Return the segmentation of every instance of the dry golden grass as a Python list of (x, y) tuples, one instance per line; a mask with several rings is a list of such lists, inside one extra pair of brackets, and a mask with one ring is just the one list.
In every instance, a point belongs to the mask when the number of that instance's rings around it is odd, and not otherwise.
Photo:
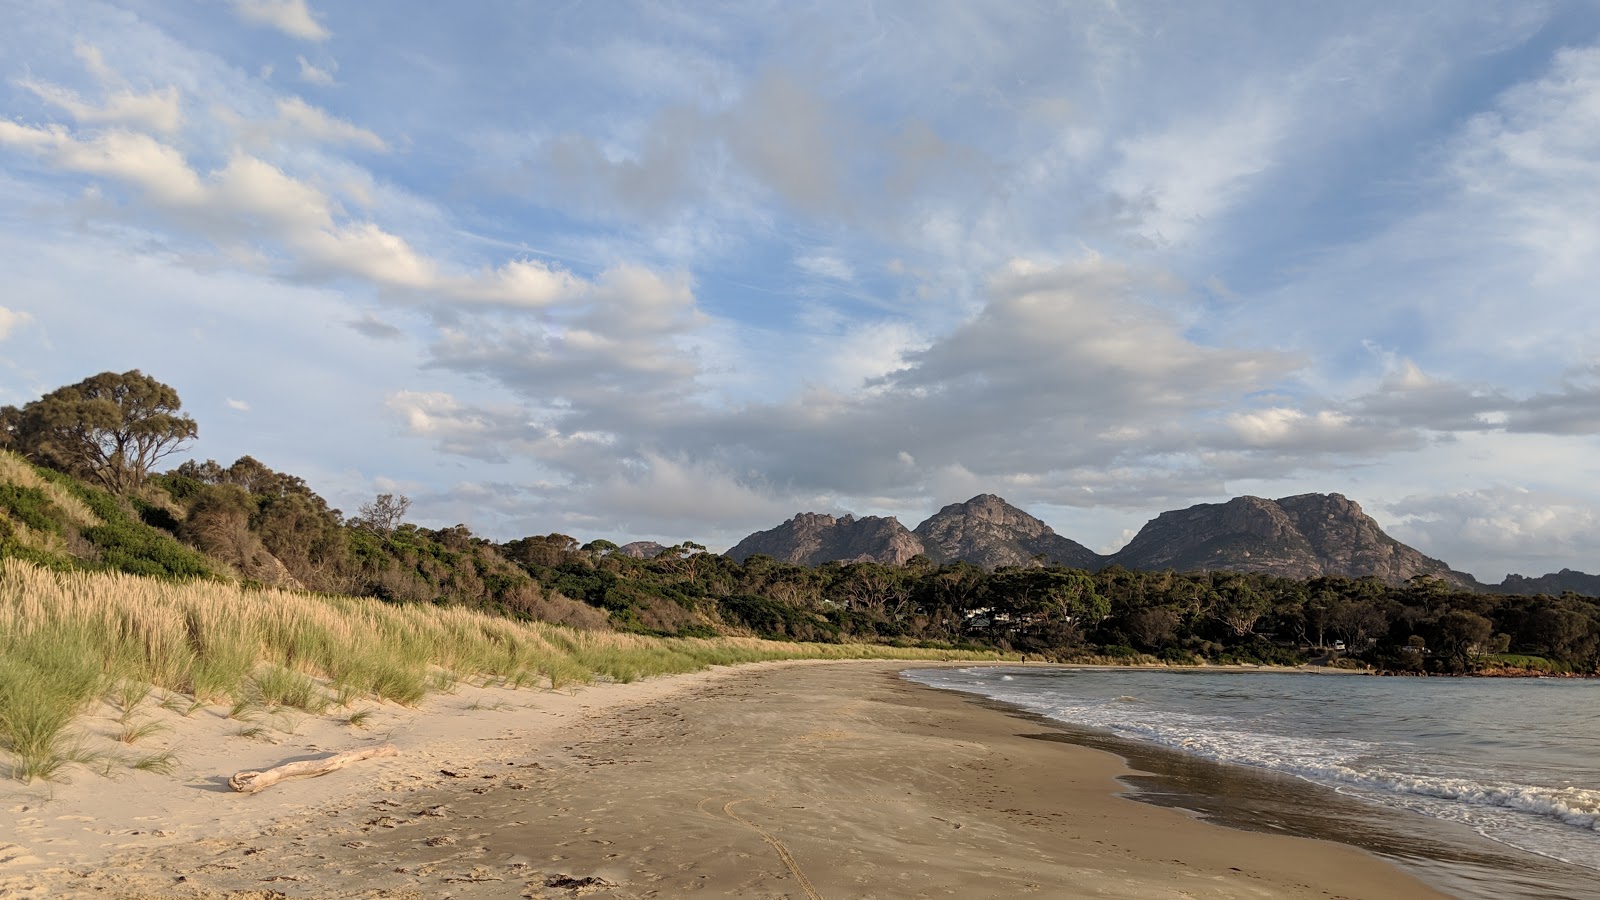
[(510, 686), (559, 686), (604, 678), (628, 683), (645, 677), (762, 660), (818, 658), (978, 659), (979, 654), (873, 645), (796, 644), (745, 638), (681, 639), (582, 631), (540, 622), (518, 622), (459, 608), (387, 604), (374, 599), (328, 596), (210, 582), (174, 582), (120, 574), (51, 571), (14, 559), (0, 560), (0, 747), (11, 752), (16, 777), (50, 777), (71, 755), (70, 721), (95, 700), (106, 695), (129, 713), (145, 695), (141, 686), (241, 708), (293, 708), (316, 713), (365, 698), (411, 704), (467, 678)]
[(104, 524), (87, 505), (57, 484), (41, 477), (31, 465), (17, 455), (7, 451), (0, 451), (0, 483), (10, 483), (22, 487), (40, 490), (73, 524), (85, 528), (94, 527)]

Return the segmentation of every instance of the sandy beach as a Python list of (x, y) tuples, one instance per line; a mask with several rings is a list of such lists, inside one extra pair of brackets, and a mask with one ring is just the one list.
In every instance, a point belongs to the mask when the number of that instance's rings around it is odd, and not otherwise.
[[(174, 724), (182, 768), (175, 776), (138, 773), (113, 782), (82, 771), (69, 784), (0, 787), (0, 897), (236, 898), (643, 897), (711, 896), (813, 898), (873, 897), (1404, 898), (1442, 896), (1396, 868), (1342, 844), (1235, 831), (1117, 796), (1126, 767), (1117, 756), (1041, 738), (1050, 728), (956, 695), (908, 684), (894, 676), (906, 662), (764, 664), (565, 693), (466, 688), (413, 710), (385, 707), (359, 729), (328, 720), (302, 721), (294, 732), (243, 738), (236, 723), (204, 711)], [(227, 774), (379, 743), (393, 743), (400, 754), (247, 796), (226, 789)]]

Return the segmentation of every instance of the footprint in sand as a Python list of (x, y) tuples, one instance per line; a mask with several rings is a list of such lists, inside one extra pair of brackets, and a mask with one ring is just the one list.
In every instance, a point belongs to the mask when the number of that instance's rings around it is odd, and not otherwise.
[(6, 866), (35, 864), (41, 862), (41, 859), (31, 854), (26, 848), (19, 845), (4, 843), (0, 843), (0, 867)]

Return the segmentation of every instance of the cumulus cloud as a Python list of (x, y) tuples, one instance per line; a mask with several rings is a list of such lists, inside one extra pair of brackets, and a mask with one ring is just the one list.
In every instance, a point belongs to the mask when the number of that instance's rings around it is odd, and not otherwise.
[(1568, 372), (1559, 391), (1537, 393), (1510, 408), (1505, 414), (1504, 427), (1511, 432), (1537, 433), (1561, 435), (1600, 435), (1600, 365), (1590, 365)]
[(204, 189), (197, 175), (188, 165), (182, 153), (146, 134), (115, 129), (80, 139), (60, 126), (37, 128), (0, 120), (0, 144), (34, 152), (47, 157), (59, 167), (68, 171), (111, 178), (135, 188), (155, 202), (170, 207), (198, 205), (204, 197)]
[(559, 398), (608, 427), (621, 427), (612, 414), (622, 410), (646, 411), (666, 400), (682, 400), (692, 393), (700, 365), (680, 338), (705, 324), (686, 276), (669, 276), (633, 266), (621, 266), (602, 273), (592, 284), (576, 284), (563, 308), (550, 310), (548, 321), (539, 325), (476, 320), (441, 329), (441, 337), (432, 350), (435, 365), (462, 372), (486, 375), (527, 398)]
[(615, 442), (611, 435), (574, 430), (565, 433), (541, 421), (550, 417), (549, 411), (508, 404), (488, 405), (463, 402), (448, 392), (399, 390), (388, 395), (384, 405), (410, 435), (429, 440), (442, 452), (493, 462), (504, 462), (512, 458), (533, 459), (587, 479), (601, 476), (611, 471), (609, 446)]
[(33, 322), (33, 316), (25, 311), (15, 311), (0, 305), (0, 341), (6, 340), (17, 330)]
[[(1125, 267), (1092, 258), (1056, 267), (1017, 262), (994, 276), (984, 308), (950, 333), (928, 342), (869, 328), (895, 349), (835, 386), (812, 383), (784, 400), (724, 406), (705, 394), (694, 359), (671, 335), (694, 329), (699, 316), (686, 290), (638, 275), (614, 295), (627, 305), (597, 304), (585, 317), (543, 328), (449, 330), (433, 349), (434, 365), (489, 378), (525, 398), (523, 421), (450, 410), (454, 428), (473, 434), (471, 441), (453, 441), (477, 454), (497, 441), (502, 455), (532, 454), (589, 487), (634, 483), (646, 472), (676, 464), (679, 478), (701, 477), (741, 496), (794, 497), (853, 496), (913, 504), (964, 485), (1067, 504), (1121, 502), (1158, 482), (1176, 488), (1173, 459), (1196, 461), (1200, 417), (1287, 377), (1300, 362), (1286, 354), (1205, 346), (1185, 338), (1179, 323), (1139, 298), (1151, 286)], [(410, 432), (439, 439), (438, 411), (423, 416), (407, 408)], [(637, 323), (633, 334), (594, 335), (591, 324), (614, 319)], [(1213, 487), (1216, 476), (1184, 474), (1191, 488), (1197, 476)]]
[(328, 39), (332, 35), (317, 19), (308, 6), (306, 0), (232, 0), (233, 9), (242, 19), (253, 24), (272, 28), (299, 39), (319, 42)]
[(241, 412), (247, 412), (252, 408), (248, 402), (231, 398), (226, 398), (225, 403), (231, 409)]
[[(1534, 490), (1501, 484), (1477, 489), (1441, 494), (1412, 494), (1386, 504), (1386, 510), (1396, 518), (1389, 531), (1401, 540), (1429, 548), (1430, 552), (1474, 573), (1481, 580), (1496, 582), (1506, 573), (1536, 576), (1600, 555), (1600, 507), (1592, 501), (1557, 492)], [(1528, 565), (1544, 564), (1538, 571), (1528, 570)]]

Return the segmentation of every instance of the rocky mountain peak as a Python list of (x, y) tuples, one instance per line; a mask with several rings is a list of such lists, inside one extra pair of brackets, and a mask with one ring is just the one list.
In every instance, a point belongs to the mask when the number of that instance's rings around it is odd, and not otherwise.
[(750, 535), (726, 553), (729, 557), (741, 562), (753, 555), (764, 554), (784, 562), (812, 566), (831, 561), (872, 561), (898, 566), (923, 551), (920, 541), (893, 517), (868, 516), (858, 519), (852, 515), (836, 517), (829, 514), (801, 513), (776, 528)]
[(915, 529), (929, 557), (939, 562), (962, 560), (990, 568), (1008, 566), (1056, 563), (1081, 568), (1097, 568), (1102, 558), (1080, 544), (1058, 535), (1045, 523), (993, 494), (981, 494), (965, 502), (947, 505)]
[(1329, 574), (1350, 577), (1376, 576), (1396, 585), (1418, 575), (1432, 575), (1466, 588), (1476, 584), (1470, 576), (1454, 571), (1439, 560), (1432, 559), (1388, 536), (1356, 503), (1339, 494), (1312, 493), (1271, 500), (1255, 497), (1238, 497), (1221, 504), (1202, 504), (1162, 514), (1145, 526), (1126, 547), (1112, 556), (1110, 562), (1134, 569), (1265, 571), (1278, 576), (1305, 579)]

